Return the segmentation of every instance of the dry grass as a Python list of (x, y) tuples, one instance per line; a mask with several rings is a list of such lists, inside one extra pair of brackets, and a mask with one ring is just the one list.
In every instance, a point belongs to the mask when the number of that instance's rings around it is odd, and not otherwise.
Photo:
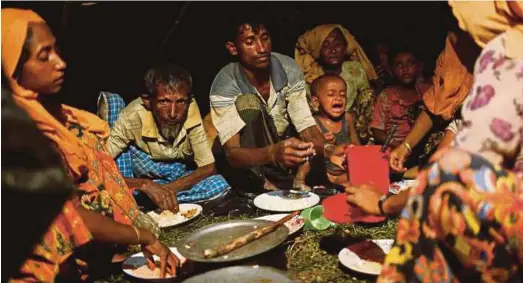
[[(287, 272), (291, 278), (304, 282), (373, 282), (375, 278), (351, 272), (339, 264), (338, 259), (338, 252), (350, 242), (355, 240), (364, 238), (381, 239), (393, 239), (395, 235), (397, 220), (390, 220), (386, 222), (375, 226), (351, 225), (342, 225), (322, 231), (302, 231), (297, 237), (287, 240), (284, 244), (286, 249), (285, 254), (287, 258)], [(247, 219), (264, 215), (263, 213), (250, 215), (212, 217), (203, 215), (194, 221), (186, 225), (165, 230), (160, 240), (169, 246), (175, 246), (179, 240), (190, 232), (210, 224), (231, 220), (240, 219)], [(116, 274), (109, 278), (100, 282), (131, 282), (121, 274)]]

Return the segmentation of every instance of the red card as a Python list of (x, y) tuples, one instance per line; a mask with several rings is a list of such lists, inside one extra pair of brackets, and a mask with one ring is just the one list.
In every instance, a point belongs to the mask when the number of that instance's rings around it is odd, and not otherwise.
[[(388, 193), (390, 183), (389, 176), (389, 155), (388, 151), (384, 153), (380, 152), (381, 146), (369, 145), (371, 146), (350, 146), (345, 149), (348, 166), (348, 171), (350, 183), (356, 186), (364, 184), (371, 184), (384, 193)], [(383, 217), (374, 216), (367, 214), (357, 207), (350, 205), (346, 202), (346, 198), (345, 194), (340, 194), (328, 198), (323, 201), (324, 211), (324, 215), (328, 220), (339, 223), (354, 223), (358, 222), (371, 223), (380, 222), (386, 219)]]
[(357, 186), (365, 184), (372, 184), (382, 192), (385, 194), (388, 193), (390, 182), (389, 176), (390, 172), (389, 165), (389, 149), (384, 153), (380, 152), (382, 146), (376, 145), (369, 145), (367, 146), (350, 146), (345, 149), (348, 166), (348, 176), (351, 184)]

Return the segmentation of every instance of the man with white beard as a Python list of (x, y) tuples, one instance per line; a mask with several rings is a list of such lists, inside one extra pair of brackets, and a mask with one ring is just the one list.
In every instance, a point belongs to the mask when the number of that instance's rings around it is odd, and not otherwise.
[[(149, 69), (145, 75), (145, 83), (148, 93), (134, 100), (120, 112), (119, 109), (123, 108), (123, 100), (115, 94), (102, 92), (100, 99), (105, 105), (99, 113), (106, 118), (112, 128), (111, 134), (106, 143), (109, 153), (115, 158), (120, 159), (125, 155), (129, 155), (130, 164), (124, 165), (118, 161), (119, 168), (129, 186), (135, 188), (134, 194), (140, 191), (146, 194), (161, 209), (177, 211), (179, 202), (203, 202), (219, 197), (229, 191), (230, 187), (221, 175), (216, 175), (215, 160), (211, 151), (196, 101), (192, 98), (192, 77), (184, 68), (169, 63), (160, 63)], [(187, 166), (196, 164), (195, 171), (187, 170)]]

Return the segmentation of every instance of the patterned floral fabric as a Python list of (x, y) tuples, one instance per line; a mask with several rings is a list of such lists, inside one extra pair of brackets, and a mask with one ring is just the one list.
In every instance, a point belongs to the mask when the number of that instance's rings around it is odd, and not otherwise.
[[(453, 148), (439, 152), (431, 158), (435, 161), (418, 176), (419, 185), (411, 190), (408, 202), (402, 213), (394, 246), (388, 256), (378, 282), (521, 282), (520, 271), (523, 255), (523, 182), (516, 172), (506, 170), (501, 167), (521, 153), (523, 126), (523, 58), (509, 59), (505, 54), (505, 33), (488, 43), (476, 63), (474, 85), (462, 109), (463, 123), (455, 138)], [(508, 168), (519, 170), (519, 164)]]
[(378, 282), (520, 282), (518, 275), (519, 262), (523, 262), (523, 236), (520, 231), (523, 231), (523, 183), (515, 174), (493, 165), (481, 157), (456, 149), (450, 149), (439, 153), (434, 157), (435, 161), (418, 176), (419, 185), (411, 191), (409, 199), (398, 223), (398, 230), (395, 243), (387, 258)]
[(365, 92), (366, 90), (370, 89), (370, 86), (368, 78), (364, 68), (363, 67), (360, 62), (354, 61), (347, 61), (342, 64), (342, 70), (340, 75), (345, 81), (347, 85), (347, 97), (346, 110), (351, 109), (358, 96)]
[[(15, 279), (9, 281), (11, 282), (54, 282), (56, 277), (61, 271), (59, 267), (70, 258), (74, 248), (82, 245), (90, 241), (92, 237), (72, 202), (69, 201), (64, 204), (62, 211), (55, 219), (44, 236), (42, 240), (35, 248), (32, 255), (24, 262), (21, 268), (22, 277)], [(73, 261), (67, 268), (73, 269), (76, 268)]]
[(481, 153), (493, 149), (506, 152), (505, 155), (514, 151), (523, 144), (523, 58), (513, 59), (506, 57), (505, 50), (505, 43), (506, 35), (502, 35), (490, 42), (476, 62), (474, 84), (469, 95), (464, 102), (462, 111), (463, 123), (454, 140), (454, 145), (470, 152)]
[(88, 179), (78, 185), (81, 191), (80, 201), (85, 208), (99, 213), (105, 216), (112, 217), (116, 221), (121, 223), (130, 225), (134, 220), (139, 212), (137, 205), (121, 175), (112, 157), (107, 153), (103, 142), (99, 137), (92, 133), (83, 129), (77, 124), (69, 123), (68, 128), (77, 135), (86, 147), (89, 163)]
[(373, 116), (374, 105), (376, 101), (376, 97), (372, 89), (366, 89), (359, 94), (355, 99), (354, 103), (352, 107), (349, 111), (354, 118), (356, 131), (357, 131), (360, 142), (363, 145), (370, 144), (374, 144), (374, 139), (371, 131), (369, 126)]

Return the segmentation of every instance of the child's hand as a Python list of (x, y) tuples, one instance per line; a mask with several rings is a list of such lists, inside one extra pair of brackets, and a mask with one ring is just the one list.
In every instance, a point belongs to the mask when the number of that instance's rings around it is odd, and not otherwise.
[(325, 139), (327, 143), (334, 144), (335, 144), (336, 140), (336, 138), (335, 136), (332, 132), (328, 132), (323, 134)]

